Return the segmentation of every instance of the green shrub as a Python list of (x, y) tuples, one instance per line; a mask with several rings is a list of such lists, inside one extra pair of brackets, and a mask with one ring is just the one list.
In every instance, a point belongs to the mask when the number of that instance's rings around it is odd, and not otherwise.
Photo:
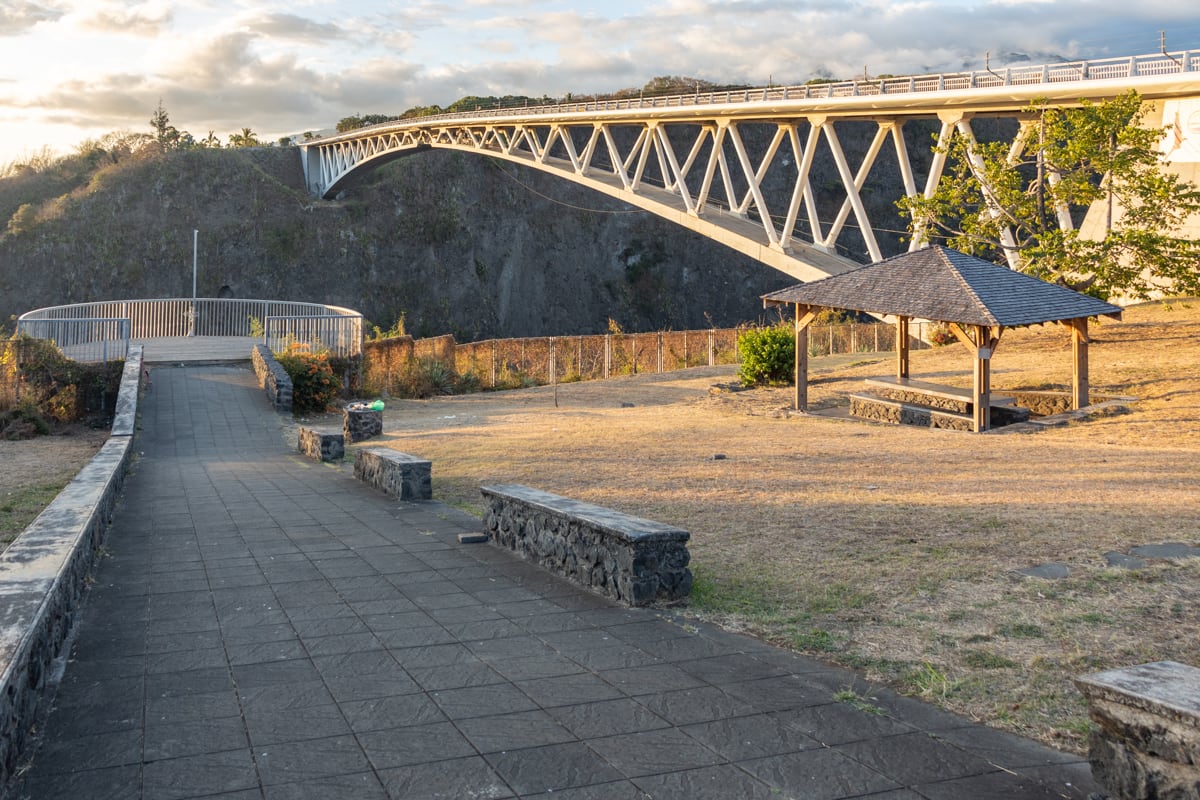
[(47, 433), (46, 423), (71, 423), (82, 419), (91, 411), (110, 411), (115, 405), (124, 361), (110, 361), (106, 363), (85, 364), (71, 360), (51, 341), (20, 335), (0, 340), (0, 413), (5, 415), (0, 424), (6, 438)]
[(743, 385), (750, 386), (761, 384), (775, 385), (793, 382), (794, 374), (795, 344), (794, 334), (790, 325), (781, 324), (771, 327), (745, 330), (739, 335), (737, 345), (741, 360), (739, 377)]
[(440, 395), (449, 395), (456, 392), (458, 381), (452, 366), (433, 358), (425, 357), (409, 365), (400, 381), (401, 392), (404, 396), (422, 399)]
[(323, 354), (314, 354), (301, 351), (295, 348), (290, 348), (286, 353), (277, 354), (277, 359), (291, 378), (293, 386), (293, 400), (292, 407), (294, 413), (323, 412), (335, 405), (339, 397), (341, 389), (340, 381), (335, 376), (327, 357)]

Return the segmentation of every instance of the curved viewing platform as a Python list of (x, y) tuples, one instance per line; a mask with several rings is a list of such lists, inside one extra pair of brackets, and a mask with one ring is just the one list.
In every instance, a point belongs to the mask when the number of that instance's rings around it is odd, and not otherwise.
[(341, 357), (359, 356), (362, 350), (362, 315), (354, 310), (324, 304), (288, 301), (209, 298), (102, 301), (49, 307), (27, 312), (18, 319), (17, 333), (54, 341), (70, 358), (87, 363), (125, 358), (130, 344), (143, 344), (146, 362), (220, 361), (249, 359), (252, 346), (259, 342), (278, 352), (294, 342)]

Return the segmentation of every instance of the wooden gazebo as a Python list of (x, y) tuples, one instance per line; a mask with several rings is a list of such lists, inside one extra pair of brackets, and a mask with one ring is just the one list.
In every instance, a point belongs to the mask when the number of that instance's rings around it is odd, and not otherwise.
[(1058, 322), (1070, 330), (1073, 356), (1072, 407), (1080, 408), (1088, 405), (1088, 317), (1104, 315), (1119, 319), (1123, 309), (1109, 303), (942, 246), (935, 246), (900, 255), (836, 276), (784, 289), (763, 296), (764, 306), (791, 305), (795, 307), (796, 365), (795, 409), (807, 412), (808, 348), (808, 327), (822, 308), (850, 310), (896, 317), (896, 378), (901, 384), (909, 380), (909, 323), (916, 318), (944, 323), (974, 357), (973, 429), (977, 432), (989, 429), (990, 391), (990, 362), (1005, 328)]

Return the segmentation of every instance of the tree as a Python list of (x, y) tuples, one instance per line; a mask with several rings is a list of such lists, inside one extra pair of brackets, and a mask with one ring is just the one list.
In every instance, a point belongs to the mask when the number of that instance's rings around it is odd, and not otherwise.
[(342, 118), (336, 125), (336, 131), (340, 133), (354, 130), (371, 125), (387, 122), (397, 119), (396, 117), (382, 114), (366, 114), (362, 115), (354, 115)]
[(155, 133), (155, 140), (165, 149), (173, 149), (191, 146), (194, 142), (191, 135), (185, 132), (182, 133), (170, 124), (169, 116), (160, 98), (156, 109), (149, 122)]
[[(936, 241), (1105, 298), (1118, 295), (1147, 299), (1157, 292), (1173, 295), (1200, 293), (1200, 242), (1186, 240), (1177, 233), (1189, 217), (1200, 212), (1200, 188), (1163, 170), (1159, 146), (1163, 131), (1142, 126), (1145, 112), (1140, 95), (1133, 91), (1100, 105), (1082, 100), (1079, 108), (1057, 108), (1040, 101), (1027, 108), (1029, 123), (1023, 127), (1016, 148), (1005, 142), (976, 142), (969, 136), (956, 136), (940, 150), (948, 157), (945, 171), (932, 197), (914, 196), (898, 202), (911, 215), (910, 232), (919, 239)], [(1100, 237), (1084, 238), (1072, 221), (1089, 208), (1103, 210), (1105, 217)]]
[(255, 133), (248, 127), (244, 127), (241, 131), (230, 135), (228, 141), (229, 146), (237, 148), (261, 146)]

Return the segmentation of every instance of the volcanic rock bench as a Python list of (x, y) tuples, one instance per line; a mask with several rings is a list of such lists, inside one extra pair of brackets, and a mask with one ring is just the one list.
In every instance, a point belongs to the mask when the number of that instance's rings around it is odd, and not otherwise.
[(1200, 797), (1200, 669), (1169, 660), (1102, 672), (1075, 679), (1076, 685), (1087, 699), (1090, 717), (1096, 726), (1090, 736), (1088, 754), (1094, 776), (1112, 800), (1195, 800)]
[(298, 450), (307, 457), (324, 462), (340, 461), (344, 458), (345, 450), (345, 438), (343, 432), (334, 432), (320, 431), (312, 428), (300, 426), (298, 436)]
[(432, 498), (431, 479), (431, 462), (385, 447), (359, 449), (356, 453), (354, 465), (354, 477), (400, 500), (428, 500)]
[(585, 587), (601, 593), (627, 605), (644, 606), (656, 601), (675, 601), (685, 598), (690, 592), (692, 581), (686, 544), (691, 535), (685, 530), (519, 485), (481, 486), (485, 500), (484, 529), (494, 542)]

